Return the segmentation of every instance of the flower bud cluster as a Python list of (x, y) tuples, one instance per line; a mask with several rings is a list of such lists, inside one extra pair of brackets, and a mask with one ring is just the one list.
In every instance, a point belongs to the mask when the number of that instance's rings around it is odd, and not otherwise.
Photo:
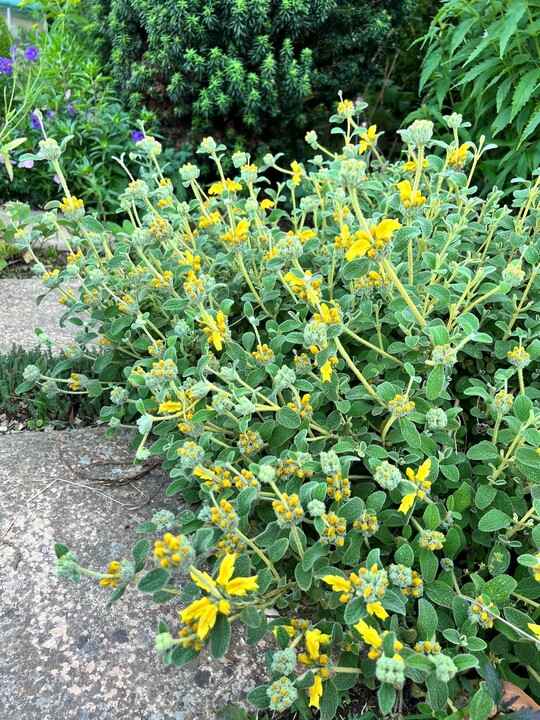
[(154, 543), (154, 561), (164, 569), (176, 572), (186, 571), (193, 562), (195, 558), (195, 551), (185, 536), (181, 535), (175, 536), (170, 533), (165, 533), (162, 540), (159, 540)]
[(380, 487), (386, 490), (392, 490), (396, 488), (402, 480), (402, 475), (399, 469), (385, 460), (381, 464), (377, 466), (374, 476), (374, 480), (378, 483)]
[(280, 499), (273, 500), (272, 506), (276, 515), (278, 524), (282, 528), (290, 528), (300, 523), (304, 516), (304, 512), (297, 494), (291, 494), (283, 493)]
[(426, 427), (429, 431), (433, 431), (442, 430), (446, 428), (448, 424), (448, 418), (445, 412), (442, 408), (431, 408), (426, 414)]
[(423, 530), (420, 534), (418, 539), (420, 548), (429, 550), (434, 552), (434, 551), (442, 549), (444, 543), (446, 538), (442, 533), (434, 530)]
[(298, 697), (298, 692), (290, 680), (285, 677), (281, 677), (280, 679), (275, 681), (268, 687), (267, 692), (270, 699), (270, 708), (277, 712), (283, 712), (289, 708), (295, 702)]
[(204, 457), (205, 453), (204, 449), (193, 441), (185, 441), (181, 447), (177, 451), (179, 462), (179, 466), (184, 469), (188, 469), (193, 468), (204, 462)]
[(353, 528), (366, 539), (376, 534), (379, 528), (379, 523), (377, 517), (366, 510), (362, 512), (359, 518), (354, 521)]

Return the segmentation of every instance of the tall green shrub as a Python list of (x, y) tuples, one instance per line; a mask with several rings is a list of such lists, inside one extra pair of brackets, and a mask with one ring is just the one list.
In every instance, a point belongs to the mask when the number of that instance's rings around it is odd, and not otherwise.
[(162, 114), (168, 123), (181, 128), (203, 130), (212, 123), (223, 122), (225, 127), (249, 132), (249, 136), (270, 140), (278, 128), (282, 136), (290, 126), (301, 127), (306, 123), (306, 114), (322, 104), (329, 108), (339, 90), (359, 94), (365, 81), (373, 71), (372, 57), (384, 58), (387, 51), (387, 38), (391, 30), (409, 10), (410, 0), (385, 0), (381, 2), (330, 0), (186, 0), (94, 0), (95, 33), (110, 72), (135, 107), (145, 102)]
[(9, 51), (13, 41), (6, 22), (4, 18), (0, 15), (0, 57), (9, 57), (10, 55)]
[(445, 0), (426, 35), (427, 49), (423, 64), (420, 89), (425, 89), (427, 105), (432, 105), (441, 110), (451, 108), (471, 122), (471, 137), (485, 135), (488, 140), (493, 139), (500, 148), (493, 158), (481, 164), (482, 175), (491, 179), (490, 184), (501, 185), (507, 177), (526, 175), (538, 167), (540, 160), (540, 145), (537, 141), (536, 131), (540, 123), (540, 5), (533, 0)]

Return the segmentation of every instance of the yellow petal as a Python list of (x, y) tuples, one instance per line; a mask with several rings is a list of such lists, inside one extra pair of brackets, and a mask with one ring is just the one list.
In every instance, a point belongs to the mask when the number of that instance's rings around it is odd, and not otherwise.
[(330, 360), (328, 360), (320, 369), (323, 383), (324, 382), (330, 382), (332, 374), (332, 366), (330, 362)]
[(201, 479), (208, 480), (212, 480), (214, 476), (214, 475), (211, 471), (207, 470), (201, 466), (199, 464), (194, 470), (194, 475), (201, 478)]
[(274, 207), (274, 202), (268, 199), (264, 199), (261, 203), (261, 209), (266, 209)]
[(221, 334), (217, 331), (213, 331), (212, 334), (212, 341), (216, 349), (216, 350), (221, 351), (222, 349), (222, 338)]
[(350, 261), (354, 260), (357, 256), (363, 257), (369, 249), (370, 249), (371, 245), (368, 239), (364, 237), (365, 238), (360, 238), (353, 243), (350, 248), (347, 252), (345, 256), (346, 260)]
[(404, 181), (397, 183), (397, 187), (400, 193), (401, 194), (406, 195), (408, 196), (412, 194), (412, 189), (411, 184), (408, 180), (404, 180)]
[(236, 229), (236, 234), (238, 235), (242, 235), (246, 233), (250, 226), (250, 224), (248, 220), (243, 219), (237, 224)]
[(199, 620), (199, 624), (197, 630), (197, 635), (200, 639), (204, 639), (208, 634), (215, 624), (218, 612), (218, 608), (215, 604), (210, 603), (205, 611), (201, 616)]
[(402, 227), (402, 224), (398, 220), (390, 219), (385, 219), (380, 222), (376, 227), (375, 234), (378, 239), (389, 239), (396, 230)]
[(408, 513), (414, 503), (416, 497), (416, 493), (407, 493), (403, 498), (401, 503), (399, 507), (399, 512), (406, 514)]
[(345, 579), (340, 576), (332, 575), (327, 575), (322, 578), (322, 581), (332, 586), (332, 590), (336, 592), (346, 592), (351, 590), (351, 582)]
[(227, 583), (226, 588), (227, 593), (231, 595), (245, 595), (249, 591), (253, 591), (258, 589), (257, 579), (258, 575), (253, 577), (247, 578), (242, 577), (234, 579)]
[(211, 593), (217, 586), (215, 581), (211, 577), (208, 573), (199, 571), (198, 570), (197, 574), (190, 572), (191, 577), (194, 582), (202, 589), (206, 591)]
[(220, 565), (219, 572), (217, 578), (217, 584), (221, 586), (221, 587), (225, 587), (231, 578), (234, 572), (234, 567), (236, 559), (236, 554), (226, 554), (222, 561)]
[(418, 470), (416, 475), (417, 479), (421, 482), (425, 481), (429, 474), (431, 467), (431, 458), (427, 458)]
[(311, 659), (315, 660), (319, 657), (320, 653), (320, 643), (324, 642), (324, 638), (329, 636), (323, 636), (320, 630), (316, 629), (312, 630), (307, 630), (305, 637), (305, 645)]
[(189, 606), (179, 613), (182, 621), (184, 623), (190, 620), (200, 617), (205, 611), (210, 602), (209, 598), (205, 597), (190, 604)]
[(304, 285), (305, 283), (303, 279), (298, 277), (291, 272), (289, 272), (284, 276), (284, 280), (289, 284)]
[(320, 699), (323, 693), (322, 682), (321, 676), (317, 674), (314, 679), (313, 685), (310, 687), (309, 694), (309, 706), (319, 709), (320, 705)]
[(361, 636), (365, 643), (370, 645), (375, 648), (378, 648), (382, 646), (382, 640), (375, 629), (369, 626), (362, 618), (357, 624), (353, 626), (358, 632)]
[(220, 195), (222, 194), (224, 189), (223, 183), (220, 182), (212, 184), (208, 191), (209, 196), (210, 195)]
[(222, 599), (221, 601), (220, 599), (218, 606), (220, 614), (221, 613), (228, 616), (231, 612), (231, 605), (229, 601)]
[(183, 410), (183, 403), (178, 402), (168, 401), (159, 405), (159, 412), (168, 414), (178, 412)]
[(536, 636), (540, 638), (540, 624), (528, 623), (528, 627)]
[(375, 615), (382, 620), (385, 620), (389, 616), (386, 610), (385, 610), (380, 602), (373, 603), (367, 603), (366, 607), (369, 614), (371, 615)]
[(298, 660), (301, 664), (308, 665), (312, 665), (313, 663), (310, 657), (305, 653), (299, 653), (298, 656)]

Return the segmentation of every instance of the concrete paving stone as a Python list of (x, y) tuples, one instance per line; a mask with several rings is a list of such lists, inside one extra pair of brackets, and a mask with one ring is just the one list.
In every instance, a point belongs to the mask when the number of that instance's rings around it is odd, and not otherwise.
[[(180, 499), (164, 496), (169, 480), (158, 465), (136, 480), (131, 454), (126, 450), (129, 433), (106, 441), (103, 427), (66, 431), (16, 433), (0, 436), (0, 589), (0, 720), (213, 720), (216, 710), (228, 703), (245, 704), (245, 693), (265, 680), (260, 648), (247, 647), (239, 633), (233, 633), (233, 642), (225, 658), (215, 662), (205, 650), (191, 667), (165, 669), (153, 647), (158, 617), (167, 621), (173, 633), (179, 629), (178, 604), (153, 605), (149, 597), (129, 588), (123, 599), (106, 612), (103, 607), (111, 592), (89, 577), (77, 585), (55, 576), (54, 542), (64, 542), (78, 555), (81, 564), (100, 571), (112, 560), (126, 557), (139, 538), (135, 528), (151, 516), (151, 508), (181, 509)], [(151, 498), (144, 508), (129, 509)]]
[[(37, 297), (47, 291), (40, 279), (0, 279), (0, 353), (8, 353), (14, 345), (21, 346), (27, 349), (32, 349), (39, 344), (34, 330), (37, 326), (54, 341), (64, 346), (72, 342), (74, 337), (80, 329), (68, 321), (62, 329), (59, 324), (61, 317), (67, 309), (57, 301), (61, 295), (55, 290), (44, 298), (39, 306), (36, 303)], [(64, 284), (65, 289), (71, 288), (76, 290), (78, 286), (76, 281), (71, 281)]]

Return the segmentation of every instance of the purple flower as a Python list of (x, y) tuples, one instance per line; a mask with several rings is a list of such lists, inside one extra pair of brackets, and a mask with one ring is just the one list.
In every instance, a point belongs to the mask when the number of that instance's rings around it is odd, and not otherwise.
[(65, 94), (65, 99), (68, 100), (71, 96), (71, 91), (72, 90), (68, 89)]
[(8, 58), (0, 57), (0, 73), (6, 74), (11, 76), (13, 73), (13, 63), (12, 59)]
[(53, 114), (50, 108), (48, 106), (46, 109), (46, 116), (48, 119), (52, 119), (53, 118)]
[(140, 130), (132, 130), (131, 133), (132, 138), (134, 143), (140, 142), (141, 141), (145, 138), (145, 134), (144, 131)]
[(67, 109), (69, 113), (70, 116), (73, 117), (75, 116), (75, 107), (73, 102), (71, 102), (67, 104)]
[(54, 182), (58, 184), (62, 183), (61, 182), (60, 178), (59, 178), (58, 174), (55, 174), (53, 178)]
[(30, 159), (26, 159), (28, 160), (19, 161), (18, 166), (18, 167), (23, 168), (32, 168), (34, 165), (34, 160)]
[(15, 59), (17, 51), (17, 47), (18, 46), (14, 45), (9, 48), (10, 56), (13, 59)]
[(34, 129), (39, 130), (41, 129), (41, 126), (38, 117), (36, 113), (31, 111), (30, 114), (30, 120), (31, 124)]
[(33, 45), (29, 46), (25, 49), (25, 60), (33, 62), (39, 59), (39, 52), (37, 47)]

